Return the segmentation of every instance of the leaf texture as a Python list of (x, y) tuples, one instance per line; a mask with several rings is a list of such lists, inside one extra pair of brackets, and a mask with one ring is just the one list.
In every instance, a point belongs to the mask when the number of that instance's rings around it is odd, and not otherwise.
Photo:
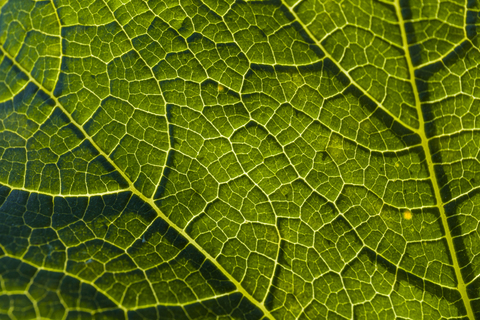
[(460, 319), (480, 319), (480, 151), (480, 44), (478, 36), (480, 5), (477, 0), (324, 0), (235, 1), (231, 0), (1, 0), (0, 9), (0, 319)]

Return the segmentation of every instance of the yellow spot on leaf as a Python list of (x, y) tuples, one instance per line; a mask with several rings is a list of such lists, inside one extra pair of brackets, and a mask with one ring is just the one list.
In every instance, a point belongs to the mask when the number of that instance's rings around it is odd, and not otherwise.
[(397, 167), (401, 166), (400, 165), (399, 162), (396, 162), (395, 165)]
[(221, 92), (225, 89), (224, 88), (223, 86), (219, 84), (218, 87), (218, 91)]
[(413, 215), (411, 211), (409, 210), (405, 210), (403, 213), (403, 215), (404, 219), (409, 220), (411, 220)]

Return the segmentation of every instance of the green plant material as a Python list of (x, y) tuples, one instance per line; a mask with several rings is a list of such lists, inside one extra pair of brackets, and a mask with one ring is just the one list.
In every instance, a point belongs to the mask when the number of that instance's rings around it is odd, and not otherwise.
[(480, 4), (474, 0), (369, 1), (365, 0), (240, 1), (226, 0), (55, 0), (49, 1), (1, 0), (0, 23), (0, 319), (470, 319), (480, 319), (480, 157), (480, 48), (477, 33)]

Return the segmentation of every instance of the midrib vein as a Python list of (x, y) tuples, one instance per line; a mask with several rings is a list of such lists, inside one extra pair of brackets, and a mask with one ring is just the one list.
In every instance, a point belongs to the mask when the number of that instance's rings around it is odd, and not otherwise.
[(441, 197), (439, 185), (434, 169), (434, 165), (425, 130), (425, 122), (422, 110), (421, 109), (421, 103), (417, 87), (415, 81), (414, 69), (408, 45), (407, 36), (405, 28), (405, 23), (401, 11), (400, 0), (395, 0), (394, 5), (401, 33), (404, 50), (409, 71), (411, 85), (413, 89), (415, 101), (415, 107), (417, 111), (419, 122), (419, 129), (417, 132), (421, 139), (426, 159), (430, 177), (431, 178), (436, 200), (436, 206), (439, 210), (443, 226), (445, 230), (445, 236), (455, 272), (456, 277), (458, 282), (457, 289), (460, 293), (466, 309), (468, 318), (474, 320), (474, 315), (466, 289), (466, 285), (463, 279), (460, 269), (461, 269), (457, 258), (455, 249), (443, 202)]
[(5, 56), (6, 57), (25, 74), (29, 77), (29, 80), (35, 84), (50, 96), (51, 99), (55, 101), (56, 105), (82, 133), (85, 137), (96, 149), (115, 169), (127, 182), (129, 186), (128, 189), (129, 190), (151, 206), (157, 213), (157, 215), (165, 221), (180, 234), (190, 243), (219, 269), (228, 280), (235, 284), (237, 291), (241, 293), (253, 304), (263, 312), (265, 317), (273, 320), (274, 318), (264, 305), (258, 301), (249, 293), (242, 286), (233, 276), (224, 269), (222, 265), (205, 250), (192, 238), (182, 229), (174, 223), (161, 211), (152, 198), (148, 198), (135, 187), (133, 183), (128, 177), (106, 153), (98, 146), (90, 135), (84, 130), (83, 126), (79, 124), (63, 106), (53, 94), (50, 90), (47, 89), (40, 83), (25, 69), (0, 45), (0, 49)]
[(380, 108), (405, 127), (416, 133), (420, 136), (427, 161), (427, 165), (431, 179), (435, 195), (436, 202), (436, 206), (439, 210), (443, 225), (445, 229), (445, 237), (447, 241), (449, 251), (451, 254), (453, 265), (458, 282), (457, 289), (460, 293), (470, 320), (474, 320), (474, 315), (466, 289), (466, 285), (461, 274), (458, 260), (456, 256), (452, 237), (440, 192), (439, 185), (434, 171), (434, 167), (430, 150), (428, 144), (428, 140), (425, 131), (425, 122), (423, 116), (418, 90), (415, 81), (414, 69), (408, 46), (406, 34), (405, 25), (401, 11), (399, 0), (395, 0), (394, 5), (400, 28), (402, 38), (403, 48), (405, 52), (410, 81), (414, 93), (415, 101), (415, 106), (418, 116), (419, 124), (419, 128), (414, 128), (403, 122), (398, 117), (394, 115), (378, 101), (359, 85), (351, 76), (348, 71), (343, 68), (330, 54), (301, 20), (293, 9), (283, 0), (281, 0), (283, 4), (293, 16), (297, 22), (301, 25), (303, 29), (308, 35), (324, 53), (326, 57), (335, 62), (337, 67), (345, 74), (352, 84), (355, 84), (358, 89), (378, 105)]

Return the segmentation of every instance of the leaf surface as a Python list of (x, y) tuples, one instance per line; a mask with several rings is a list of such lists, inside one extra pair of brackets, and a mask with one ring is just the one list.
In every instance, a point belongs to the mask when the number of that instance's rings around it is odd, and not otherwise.
[(0, 0), (0, 314), (10, 319), (480, 319), (480, 235), (477, 229), (480, 218), (479, 74), (480, 50), (477, 34), (480, 5), (475, 1), (368, 1), (290, 0), (276, 1), (186, 0), (172, 1), (58, 0), (46, 1)]

